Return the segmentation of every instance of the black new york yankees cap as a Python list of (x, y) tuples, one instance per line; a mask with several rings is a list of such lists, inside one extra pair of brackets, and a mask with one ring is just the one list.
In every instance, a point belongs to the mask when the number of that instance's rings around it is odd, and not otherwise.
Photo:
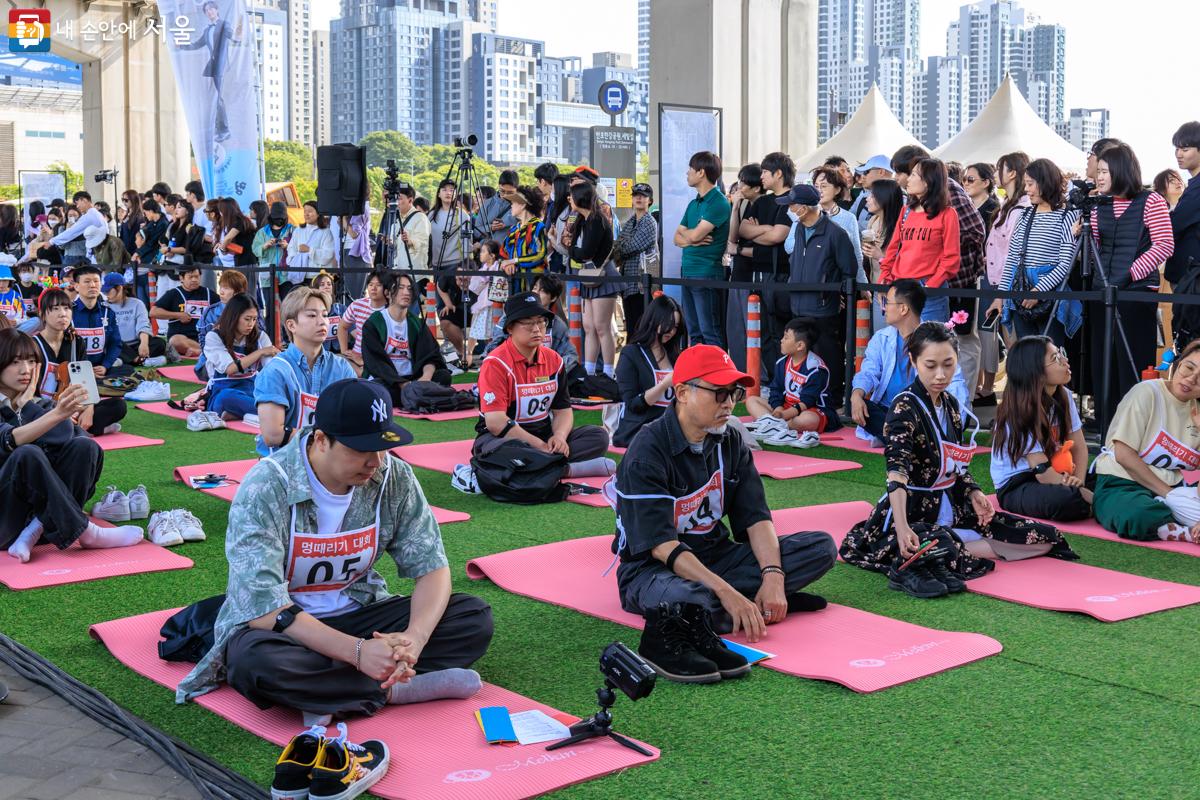
[(314, 427), (352, 449), (361, 452), (379, 451), (410, 443), (413, 438), (410, 432), (393, 422), (391, 396), (382, 384), (363, 379), (343, 379), (330, 384), (319, 395), (315, 411)]

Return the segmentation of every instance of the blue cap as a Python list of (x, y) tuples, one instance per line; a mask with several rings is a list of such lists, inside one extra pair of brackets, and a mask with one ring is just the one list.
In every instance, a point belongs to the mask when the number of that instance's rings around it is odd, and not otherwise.
[(0, 265), (0, 280), (14, 281), (15, 279), (12, 271), (10, 267), (6, 265)]
[(855, 169), (856, 174), (864, 174), (873, 169), (881, 169), (890, 173), (893, 172), (890, 159), (886, 156), (881, 154), (872, 157)]
[(102, 284), (102, 292), (106, 293), (115, 288), (127, 285), (123, 274), (119, 272), (110, 272), (105, 275)]
[(789, 205), (796, 204), (806, 206), (815, 206), (819, 204), (820, 200), (820, 196), (818, 191), (814, 186), (807, 184), (795, 184), (787, 194), (777, 196), (776, 201), (777, 205)]

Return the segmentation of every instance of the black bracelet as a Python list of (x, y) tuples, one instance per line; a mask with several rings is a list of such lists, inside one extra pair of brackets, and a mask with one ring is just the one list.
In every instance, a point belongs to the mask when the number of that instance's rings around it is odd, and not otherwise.
[(773, 573), (778, 574), (782, 577), (786, 577), (786, 574), (781, 566), (771, 565), (763, 567), (760, 571), (760, 575), (763, 576)]
[(686, 544), (682, 542), (678, 542), (676, 546), (665, 561), (665, 565), (670, 572), (674, 572), (674, 564), (677, 558), (684, 552), (691, 552), (691, 548)]
[(234, 363), (238, 369), (239, 373), (244, 373), (245, 369), (240, 359), (235, 358)]
[(889, 494), (899, 489), (907, 492), (908, 488), (907, 484), (897, 481), (888, 481), (886, 485), (886, 493)]

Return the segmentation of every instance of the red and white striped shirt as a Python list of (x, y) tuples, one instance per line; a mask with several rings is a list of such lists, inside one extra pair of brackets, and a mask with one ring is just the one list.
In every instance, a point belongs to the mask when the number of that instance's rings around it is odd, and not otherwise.
[[(1134, 260), (1130, 270), (1132, 279), (1136, 281), (1144, 279), (1154, 273), (1174, 253), (1174, 241), (1169, 208), (1164, 198), (1156, 193), (1150, 193), (1145, 202), (1143, 217), (1144, 224), (1149, 231), (1152, 246)], [(1131, 199), (1114, 198), (1112, 206), (1114, 217), (1119, 219), (1131, 203)], [(1093, 209), (1091, 213), (1091, 223), (1094, 240), (1099, 247), (1098, 209)]]
[(354, 335), (355, 339), (353, 347), (353, 353), (362, 354), (362, 339), (361, 330), (367, 319), (376, 311), (385, 306), (374, 307), (369, 299), (365, 297), (353, 301), (341, 316), (341, 323), (349, 335)]

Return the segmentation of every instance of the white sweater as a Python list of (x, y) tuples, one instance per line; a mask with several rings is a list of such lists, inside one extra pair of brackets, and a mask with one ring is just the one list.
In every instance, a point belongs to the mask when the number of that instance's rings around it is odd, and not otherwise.
[[(333, 235), (329, 228), (320, 228), (315, 225), (302, 225), (294, 228), (288, 245), (287, 262), (289, 269), (286, 274), (286, 281), (297, 284), (314, 277), (316, 272), (296, 271), (311, 268), (333, 269), (335, 256)], [(300, 252), (299, 245), (308, 245), (309, 252)]]

